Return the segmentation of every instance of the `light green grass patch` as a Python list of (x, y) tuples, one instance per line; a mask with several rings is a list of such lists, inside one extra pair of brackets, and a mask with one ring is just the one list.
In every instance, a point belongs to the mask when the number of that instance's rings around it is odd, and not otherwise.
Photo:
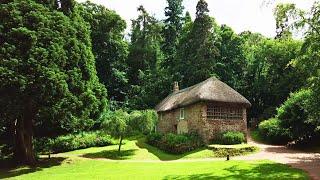
[(284, 165), (267, 161), (209, 161), (187, 162), (126, 162), (118, 161), (114, 162), (73, 157), (63, 160), (60, 164), (41, 166), (37, 168), (26, 168), (26, 167), (13, 170), (4, 171), (0, 170), (0, 179), (4, 178), (21, 179), (25, 180), (32, 179), (44, 179), (48, 180), (55, 179), (140, 179), (218, 179), (297, 179), (308, 179), (306, 173), (300, 170), (294, 169)]
[[(146, 144), (144, 138), (137, 138), (139, 139), (126, 140), (124, 145), (122, 146), (120, 155), (118, 152), (118, 145), (114, 145), (103, 147), (96, 147), (78, 150), (68, 152), (59, 154), (59, 155), (66, 156), (74, 155), (89, 158), (101, 158), (119, 160), (162, 160), (164, 161), (182, 159), (199, 159), (208, 158), (225, 157), (227, 153), (232, 156), (237, 155), (242, 155), (257, 152), (258, 148), (246, 144), (234, 145), (210, 145), (209, 147), (205, 147), (189, 152), (181, 154), (173, 154), (167, 153), (157, 148), (150, 145)], [(225, 147), (233, 149), (230, 151), (225, 151)], [(214, 150), (213, 146), (214, 148), (220, 147)]]

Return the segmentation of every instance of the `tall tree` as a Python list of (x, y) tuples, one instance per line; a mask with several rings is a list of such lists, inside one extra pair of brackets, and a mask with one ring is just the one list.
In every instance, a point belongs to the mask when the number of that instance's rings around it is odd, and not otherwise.
[(137, 19), (132, 21), (132, 28), (130, 49), (128, 58), (129, 72), (129, 79), (131, 84), (135, 85), (139, 84), (139, 75), (140, 71), (145, 72), (143, 71), (150, 70), (155, 70), (157, 65), (158, 60), (160, 55), (160, 42), (162, 39), (160, 32), (161, 32), (161, 27), (158, 21), (147, 13), (143, 6), (139, 6), (138, 9), (139, 15)]
[(231, 28), (223, 24), (218, 30), (217, 35), (216, 45), (219, 50), (220, 55), (217, 59), (216, 68), (215, 72), (221, 80), (237, 90), (242, 91), (244, 87), (244, 73), (246, 69), (247, 65), (247, 61), (245, 59), (243, 48), (243, 40), (240, 36), (233, 32)]
[[(154, 106), (159, 100), (156, 91), (157, 88), (150, 91), (148, 87), (154, 86), (156, 81), (157, 82), (159, 65), (163, 57), (160, 47), (162, 40), (161, 34), (162, 26), (155, 18), (149, 15), (146, 11), (143, 6), (139, 6), (138, 9), (139, 14), (138, 18), (132, 21), (131, 43), (129, 48), (128, 63), (128, 75), (131, 86), (130, 98), (131, 106), (139, 109)], [(156, 78), (151, 80), (151, 77)]]
[(105, 85), (108, 91), (109, 98), (114, 101), (125, 102), (128, 89), (128, 83), (126, 71), (127, 71), (126, 59), (128, 54), (128, 46), (124, 39), (124, 35), (123, 34), (126, 27), (125, 21), (117, 14), (113, 11), (109, 10), (103, 6), (95, 4), (88, 2), (82, 4), (84, 9), (82, 16), (90, 25), (91, 29), (92, 49), (95, 56), (96, 64), (97, 74), (101, 83)]
[(312, 124), (316, 127), (314, 131), (320, 134), (320, 95), (319, 97), (320, 89), (319, 85), (320, 83), (320, 43), (319, 45), (320, 39), (320, 27), (319, 23), (320, 19), (320, 2), (315, 2), (312, 7), (309, 13), (302, 14), (301, 19), (302, 19), (299, 24), (303, 28), (307, 28), (305, 39), (304, 43), (302, 47), (302, 54), (296, 62), (297, 67), (302, 71), (308, 72), (307, 73), (308, 86), (311, 90), (311, 96), (309, 100), (309, 105), (307, 110), (310, 114), (308, 121), (308, 123)]
[(1, 121), (9, 126), (13, 127), (12, 132), (14, 134), (15, 148), (15, 158), (24, 163), (35, 164), (35, 156), (33, 148), (33, 132), (35, 125), (44, 127), (54, 125), (69, 131), (79, 130), (92, 127), (96, 121), (95, 121), (105, 109), (107, 101), (105, 97), (106, 93), (104, 86), (99, 83), (96, 74), (94, 59), (91, 50), (91, 44), (89, 31), (84, 20), (79, 16), (77, 4), (74, 8), (69, 17), (56, 10), (44, 6), (32, 0), (24, 1), (11, 1), (2, 3), (0, 7), (0, 12), (2, 19), (0, 27), (0, 100), (1, 107), (0, 112)]
[(184, 0), (167, 0), (168, 5), (165, 9), (165, 16), (167, 17), (164, 21), (164, 27), (163, 31), (164, 41), (162, 47), (163, 52), (165, 57), (164, 60), (163, 65), (166, 69), (167, 68), (171, 67), (175, 58), (176, 53), (176, 49), (178, 44), (179, 37), (181, 33), (183, 21), (183, 12), (184, 6), (183, 8), (182, 1)]
[(241, 34), (245, 41), (245, 55), (248, 63), (245, 74), (245, 86), (243, 93), (250, 101), (253, 105), (251, 109), (251, 117), (256, 117), (266, 119), (274, 115), (278, 106), (286, 100), (290, 93), (295, 91), (304, 85), (304, 80), (305, 76), (293, 66), (292, 61), (294, 59), (299, 55), (301, 46), (301, 41), (297, 41), (292, 39), (268, 39), (255, 34)]
[(298, 21), (298, 17), (304, 12), (300, 10), (295, 7), (295, 4), (278, 4), (274, 10), (274, 15), (276, 22), (276, 33), (277, 33), (275, 38), (279, 39), (280, 38), (291, 38), (292, 36), (292, 31), (294, 31), (294, 23), (295, 25)]
[(208, 9), (207, 4), (204, 0), (200, 0), (197, 5), (196, 10), (196, 18), (191, 28), (190, 32), (187, 32), (187, 35), (183, 36), (179, 44), (177, 59), (178, 63), (176, 69), (176, 70), (180, 75), (182, 86), (183, 87), (189, 86), (199, 82), (206, 79), (214, 74), (215, 63), (215, 59), (218, 54), (218, 50), (214, 44), (215, 38), (213, 30), (213, 21), (208, 15), (209, 10)]

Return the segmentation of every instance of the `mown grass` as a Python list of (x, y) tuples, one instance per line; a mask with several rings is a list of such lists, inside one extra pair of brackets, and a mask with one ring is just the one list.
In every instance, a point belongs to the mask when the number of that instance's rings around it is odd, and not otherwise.
[(79, 158), (80, 157), (71, 157), (58, 163), (51, 165), (41, 166), (34, 168), (22, 167), (10, 170), (0, 170), (0, 179), (7, 178), (28, 180), (29, 179), (44, 179), (48, 180), (53, 179), (132, 179), (215, 179), (308, 179), (306, 173), (300, 170), (294, 169), (284, 165), (267, 161), (209, 161), (187, 162), (126, 162), (118, 161), (114, 162), (99, 160)]
[[(214, 151), (205, 148), (179, 155), (168, 154), (156, 148), (145, 143), (143, 138), (127, 140), (123, 146), (121, 154), (116, 151), (118, 146), (114, 145), (103, 147), (96, 147), (78, 150), (52, 155), (51, 159), (43, 158), (47, 156), (42, 156), (39, 165), (35, 167), (21, 167), (9, 169), (0, 169), (0, 179), (8, 178), (11, 179), (44, 179), (48, 180), (53, 179), (148, 179), (241, 179), (308, 179), (307, 174), (303, 171), (291, 168), (288, 166), (268, 161), (225, 161), (221, 160), (211, 161), (204, 161), (203, 158), (215, 157)], [(233, 149), (246, 147), (248, 145), (234, 145)], [(169, 161), (178, 159), (194, 159), (191, 161)], [(113, 159), (117, 161), (109, 161), (106, 159)], [(163, 160), (161, 161), (148, 161), (150, 160)], [(122, 161), (124, 160), (133, 160), (131, 161)]]
[[(145, 138), (137, 138), (139, 139), (126, 140), (119, 155), (118, 150), (118, 146), (114, 145), (103, 147), (97, 147), (84, 149), (63, 153), (60, 155), (76, 155), (88, 158), (103, 158), (117, 160), (161, 160), (165, 161), (181, 159), (201, 159), (206, 158), (225, 157), (228, 153), (230, 156), (237, 155), (241, 155), (253, 153), (259, 150), (257, 148), (252, 150), (249, 145), (242, 144), (240, 145), (227, 145), (229, 146), (216, 145), (214, 146), (222, 147), (215, 150), (205, 147), (189, 152), (181, 154), (173, 154), (167, 153), (157, 148), (145, 143)], [(225, 147), (230, 147), (233, 151), (230, 153), (229, 151), (225, 151)]]

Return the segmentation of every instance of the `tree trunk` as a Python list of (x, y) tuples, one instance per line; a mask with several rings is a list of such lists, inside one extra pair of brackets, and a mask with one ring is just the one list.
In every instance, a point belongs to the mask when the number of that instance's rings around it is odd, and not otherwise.
[(121, 147), (123, 138), (124, 137), (120, 136), (120, 140), (119, 145), (118, 152), (120, 155)]
[(17, 162), (26, 164), (31, 165), (35, 165), (36, 162), (35, 155), (32, 142), (33, 138), (33, 129), (32, 131), (33, 125), (33, 118), (35, 117), (31, 102), (32, 101), (27, 101), (22, 118), (18, 119), (16, 124), (15, 137), (15, 149), (14, 154)]

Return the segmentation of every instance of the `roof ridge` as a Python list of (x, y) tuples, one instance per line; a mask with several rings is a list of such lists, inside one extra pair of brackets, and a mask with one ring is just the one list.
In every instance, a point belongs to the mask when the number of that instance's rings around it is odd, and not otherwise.
[(219, 80), (215, 77), (211, 77), (203, 81), (193, 85), (179, 90), (179, 91), (171, 93), (172, 94), (176, 94), (186, 91), (184, 90), (192, 89), (196, 87), (201, 84), (204, 84), (210, 80)]
[(247, 106), (251, 106), (251, 104), (248, 100), (235, 90), (226, 84), (215, 77), (211, 77), (201, 82), (189, 87), (180, 90), (176, 92), (171, 93), (156, 106), (156, 111), (166, 111), (191, 104), (200, 101), (212, 101), (232, 103), (236, 103), (243, 104)]

